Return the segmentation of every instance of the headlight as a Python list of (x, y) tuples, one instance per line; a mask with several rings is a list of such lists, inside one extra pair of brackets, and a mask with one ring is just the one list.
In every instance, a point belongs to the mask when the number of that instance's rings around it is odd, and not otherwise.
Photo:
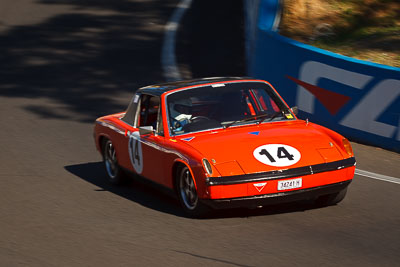
[(354, 155), (350, 142), (345, 138), (343, 138), (342, 141), (344, 148), (346, 152), (350, 157), (354, 156)]
[(210, 175), (212, 174), (212, 168), (208, 160), (207, 159), (203, 159), (202, 162), (203, 162), (203, 166), (207, 173)]

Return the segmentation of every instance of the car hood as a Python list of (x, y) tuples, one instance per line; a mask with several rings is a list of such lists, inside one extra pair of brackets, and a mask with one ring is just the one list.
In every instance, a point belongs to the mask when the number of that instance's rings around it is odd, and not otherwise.
[(267, 123), (256, 126), (232, 127), (182, 138), (181, 140), (201, 153), (214, 167), (223, 176), (238, 175), (300, 167), (335, 161), (340, 160), (344, 158), (340, 150), (327, 134), (319, 131), (317, 129), (302, 121), (294, 121), (290, 122), (285, 122)]

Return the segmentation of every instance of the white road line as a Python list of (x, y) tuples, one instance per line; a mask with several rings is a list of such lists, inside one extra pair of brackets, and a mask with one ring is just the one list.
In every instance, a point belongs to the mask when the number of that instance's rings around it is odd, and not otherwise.
[(187, 9), (191, 6), (192, 0), (182, 0), (178, 5), (165, 27), (165, 32), (164, 41), (161, 54), (161, 62), (164, 76), (167, 81), (173, 81), (180, 80), (181, 76), (179, 70), (177, 66), (175, 52), (175, 44), (176, 34), (179, 27), (179, 23)]
[(366, 177), (374, 179), (380, 180), (397, 184), (400, 184), (400, 178), (397, 178), (389, 176), (378, 174), (371, 172), (366, 171), (358, 169), (356, 169), (355, 172), (355, 174)]

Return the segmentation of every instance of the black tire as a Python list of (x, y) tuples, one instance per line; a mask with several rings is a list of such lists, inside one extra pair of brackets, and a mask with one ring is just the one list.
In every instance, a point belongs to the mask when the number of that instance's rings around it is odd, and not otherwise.
[(347, 192), (347, 188), (345, 188), (338, 192), (331, 194), (321, 196), (317, 198), (316, 203), (319, 206), (329, 206), (334, 205), (342, 201), (345, 197)]
[(110, 139), (105, 139), (103, 142), (102, 148), (103, 160), (108, 180), (111, 184), (118, 185), (119, 185), (123, 184), (126, 180), (126, 178), (122, 170), (118, 164), (118, 162), (116, 154), (115, 149)]
[(198, 197), (196, 188), (194, 182), (193, 178), (187, 166), (179, 168), (176, 174), (176, 186), (178, 198), (182, 207), (187, 215), (194, 218), (200, 218), (205, 216), (209, 210), (200, 200)]

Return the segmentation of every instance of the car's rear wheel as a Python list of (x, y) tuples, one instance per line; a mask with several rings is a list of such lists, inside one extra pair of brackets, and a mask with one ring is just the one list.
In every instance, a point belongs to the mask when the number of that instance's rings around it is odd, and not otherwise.
[(345, 197), (347, 192), (347, 188), (345, 188), (338, 192), (331, 194), (320, 196), (321, 197), (317, 198), (316, 203), (318, 206), (329, 206), (334, 205), (342, 201)]
[(125, 181), (124, 173), (121, 169), (118, 164), (116, 152), (113, 144), (110, 139), (106, 139), (103, 143), (103, 159), (107, 175), (109, 182), (116, 185), (121, 184)]
[(205, 215), (207, 211), (207, 207), (202, 204), (198, 197), (196, 187), (192, 176), (188, 167), (184, 166), (178, 170), (177, 175), (177, 192), (180, 203), (187, 215), (194, 217), (201, 217)]

